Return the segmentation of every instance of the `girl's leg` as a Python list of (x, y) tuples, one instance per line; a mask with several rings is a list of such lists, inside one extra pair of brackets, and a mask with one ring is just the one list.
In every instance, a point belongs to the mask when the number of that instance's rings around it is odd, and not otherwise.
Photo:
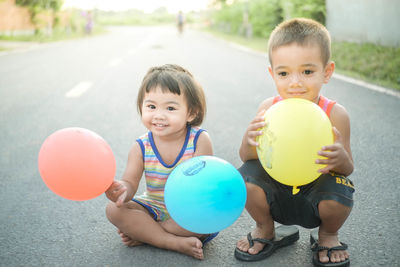
[[(274, 222), (270, 213), (270, 208), (267, 202), (266, 196), (264, 190), (260, 187), (254, 184), (246, 183), (247, 191), (247, 196), (246, 209), (256, 223), (256, 228), (252, 232), (252, 237), (255, 238), (273, 239), (275, 235), (274, 230)], [(237, 242), (237, 248), (241, 250), (250, 254), (257, 254), (264, 248), (265, 244), (255, 242), (253, 247), (250, 248), (249, 243), (246, 236)]]
[(129, 204), (119, 208), (112, 201), (107, 205), (106, 212), (107, 218), (126, 236), (135, 241), (149, 244), (156, 247), (180, 252), (198, 259), (203, 259), (203, 250), (201, 241), (196, 237), (183, 237), (172, 234), (164, 230), (158, 222), (156, 222), (142, 206), (136, 203), (129, 202)]
[[(321, 220), (321, 224), (319, 228), (319, 232), (318, 243), (321, 246), (330, 247), (341, 246), (338, 238), (338, 232), (341, 227), (351, 212), (351, 208), (344, 205), (336, 201), (332, 200), (324, 200), (319, 203), (318, 208)], [(333, 251), (331, 255), (331, 262), (340, 262), (350, 257), (347, 251)], [(319, 258), (321, 262), (329, 262), (329, 258), (327, 256), (327, 250), (319, 252)]]
[(199, 238), (200, 240), (208, 236), (208, 234), (199, 234), (191, 232), (181, 227), (171, 218), (167, 220), (162, 222), (159, 222), (160, 226), (167, 232), (178, 236), (185, 237), (194, 237), (192, 236)]
[(143, 245), (143, 243), (139, 241), (131, 239), (130, 237), (126, 235), (119, 229), (117, 229), (117, 231), (120, 236), (122, 241), (126, 246), (131, 247), (136, 246)]

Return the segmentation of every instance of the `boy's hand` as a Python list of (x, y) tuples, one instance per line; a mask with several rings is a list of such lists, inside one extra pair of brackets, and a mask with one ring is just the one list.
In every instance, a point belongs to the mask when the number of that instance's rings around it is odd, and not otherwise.
[(347, 152), (346, 151), (342, 143), (342, 138), (340, 133), (334, 126), (333, 129), (334, 137), (335, 141), (334, 144), (325, 146), (321, 148), (322, 149), (318, 152), (318, 156), (319, 155), (327, 158), (325, 159), (317, 159), (315, 163), (320, 164), (327, 165), (327, 166), (323, 168), (318, 170), (318, 172), (323, 173), (328, 173), (332, 170), (339, 169), (348, 158)]
[(122, 183), (118, 181), (113, 181), (113, 182), (110, 187), (109, 187), (105, 193), (107, 197), (107, 198), (116, 203), (117, 207), (121, 207), (123, 204), (125, 200), (127, 193), (127, 187)]
[(259, 129), (266, 125), (264, 116), (265, 110), (263, 110), (257, 114), (255, 118), (251, 121), (249, 126), (247, 129), (246, 133), (246, 137), (245, 139), (248, 145), (251, 146), (258, 146), (259, 144), (255, 141), (256, 137), (261, 135), (264, 133)]

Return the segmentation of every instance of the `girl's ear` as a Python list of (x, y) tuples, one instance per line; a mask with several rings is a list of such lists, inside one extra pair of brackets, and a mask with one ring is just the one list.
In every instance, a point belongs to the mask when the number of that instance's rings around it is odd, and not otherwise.
[(335, 67), (335, 63), (332, 61), (330, 61), (330, 63), (329, 61), (325, 67), (324, 76), (324, 83), (328, 83), (330, 79), (333, 74)]
[(197, 112), (192, 111), (188, 116), (187, 119), (187, 123), (191, 123), (196, 117), (197, 116)]

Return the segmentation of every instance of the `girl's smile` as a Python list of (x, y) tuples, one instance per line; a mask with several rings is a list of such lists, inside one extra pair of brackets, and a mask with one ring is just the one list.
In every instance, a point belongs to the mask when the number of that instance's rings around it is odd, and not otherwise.
[(144, 124), (155, 136), (159, 135), (164, 137), (175, 136), (180, 133), (184, 134), (186, 131), (186, 126), (193, 118), (193, 116), (189, 115), (187, 103), (183, 94), (180, 95), (169, 92), (163, 92), (161, 88), (158, 87), (145, 94), (142, 107), (142, 120)]

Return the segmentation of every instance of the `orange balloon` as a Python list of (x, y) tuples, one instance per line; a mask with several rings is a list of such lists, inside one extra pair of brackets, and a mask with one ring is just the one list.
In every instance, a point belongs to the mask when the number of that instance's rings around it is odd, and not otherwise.
[(42, 178), (48, 188), (58, 195), (67, 199), (80, 201), (94, 198), (100, 195), (106, 191), (113, 181), (116, 169), (116, 162), (112, 150), (105, 140), (97, 134), (89, 130), (82, 128), (66, 128), (57, 131), (52, 134), (46, 139), (42, 145), (39, 153), (38, 162), (39, 171)]

